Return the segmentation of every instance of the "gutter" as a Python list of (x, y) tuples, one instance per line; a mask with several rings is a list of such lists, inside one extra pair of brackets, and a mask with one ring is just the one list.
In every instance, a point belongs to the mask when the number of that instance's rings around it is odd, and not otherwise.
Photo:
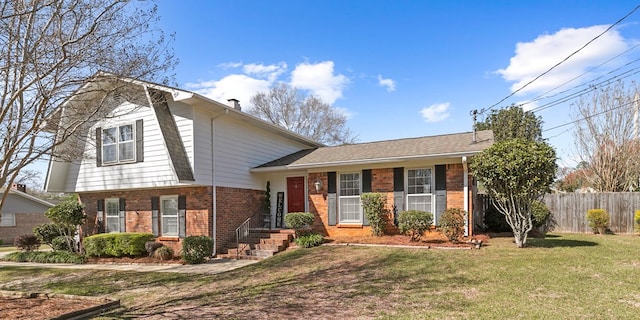
[(462, 159), (463, 169), (463, 193), (464, 191), (463, 199), (465, 211), (467, 211), (467, 218), (465, 221), (465, 236), (469, 236), (471, 234), (469, 222), (469, 217), (472, 213), (469, 210), (469, 195), (468, 193), (469, 189), (468, 182), (469, 178), (468, 169), (468, 164), (467, 157), (463, 155)]

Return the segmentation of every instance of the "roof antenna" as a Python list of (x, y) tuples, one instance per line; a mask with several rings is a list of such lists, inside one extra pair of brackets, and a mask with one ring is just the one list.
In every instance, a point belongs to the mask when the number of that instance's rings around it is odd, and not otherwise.
[(473, 118), (473, 139), (472, 143), (474, 144), (477, 143), (477, 117), (478, 111), (479, 110), (475, 109), (471, 111), (470, 114)]

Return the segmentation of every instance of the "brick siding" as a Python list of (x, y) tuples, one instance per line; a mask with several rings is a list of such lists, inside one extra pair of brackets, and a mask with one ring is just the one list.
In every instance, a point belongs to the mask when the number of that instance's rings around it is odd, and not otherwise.
[(14, 240), (17, 236), (24, 235), (28, 235), (33, 234), (33, 228), (37, 226), (43, 224), (51, 222), (43, 213), (15, 213), (15, 226), (0, 227), (0, 238), (4, 244), (13, 244)]

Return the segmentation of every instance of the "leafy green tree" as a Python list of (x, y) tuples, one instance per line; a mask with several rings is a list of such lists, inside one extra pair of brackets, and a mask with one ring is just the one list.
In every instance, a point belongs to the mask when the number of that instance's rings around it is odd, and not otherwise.
[(548, 144), (544, 142), (521, 139), (511, 139), (498, 142), (474, 157), (470, 167), (471, 172), (484, 186), (493, 200), (496, 207), (505, 217), (507, 222), (512, 229), (517, 247), (525, 247), (528, 234), (533, 228), (532, 211), (535, 202), (541, 200), (554, 179), (557, 168), (555, 150)]
[(84, 206), (79, 203), (77, 197), (75, 195), (47, 210), (45, 214), (53, 223), (59, 226), (60, 234), (66, 239), (69, 248), (77, 248), (73, 244), (73, 238), (75, 235), (78, 226), (84, 224), (86, 217), (84, 213)]
[(539, 141), (543, 141), (542, 136), (542, 121), (541, 117), (537, 116), (532, 112), (528, 111), (524, 111), (520, 106), (512, 105), (506, 108), (498, 110), (492, 110), (490, 114), (482, 121), (476, 124), (477, 130), (493, 130), (495, 142), (498, 142), (510, 139), (520, 138), (528, 140)]

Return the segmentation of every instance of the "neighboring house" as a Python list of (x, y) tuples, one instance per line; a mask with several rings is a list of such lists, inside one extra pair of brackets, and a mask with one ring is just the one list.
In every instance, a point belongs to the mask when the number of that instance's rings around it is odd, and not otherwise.
[(19, 184), (10, 189), (1, 210), (0, 225), (0, 238), (4, 244), (12, 244), (17, 236), (31, 234), (33, 234), (33, 228), (40, 225), (51, 221), (45, 216), (45, 212), (55, 205), (32, 195), (27, 194), (24, 185)]
[[(316, 227), (326, 235), (351, 234), (369, 234), (360, 206), (359, 195), (365, 192), (385, 192), (391, 205), (398, 210), (417, 209), (436, 212), (436, 219), (445, 207), (473, 209), (473, 185), (467, 169), (469, 158), (492, 144), (493, 138), (491, 131), (479, 131), (475, 143), (473, 133), (467, 133), (328, 147), (242, 112), (237, 100), (229, 100), (229, 106), (188, 91), (147, 82), (129, 80), (128, 92), (137, 91), (144, 99), (121, 100), (113, 98), (110, 111), (104, 118), (87, 128), (85, 139), (71, 143), (83, 149), (84, 158), (67, 162), (59, 157), (52, 157), (46, 183), (46, 191), (78, 193), (89, 219), (84, 233), (107, 232), (147, 232), (155, 234), (158, 240), (179, 251), (183, 237), (193, 235), (207, 235), (216, 239), (216, 250), (231, 246), (236, 240), (236, 229), (247, 219), (262, 214), (266, 185), (270, 181), (271, 199), (271, 218), (264, 220), (269, 228), (284, 228), (283, 217), (288, 212), (308, 211), (317, 214)], [(74, 97), (70, 97), (65, 104), (65, 113), (73, 112)], [(88, 86), (78, 91), (77, 95), (92, 88)]]

